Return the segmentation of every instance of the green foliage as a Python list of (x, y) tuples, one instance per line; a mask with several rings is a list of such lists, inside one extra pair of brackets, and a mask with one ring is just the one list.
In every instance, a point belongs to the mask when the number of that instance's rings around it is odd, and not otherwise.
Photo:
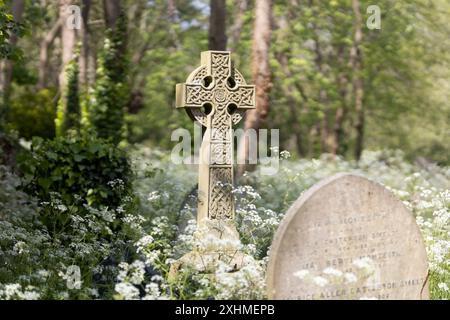
[(80, 104), (78, 84), (79, 69), (77, 60), (77, 56), (71, 61), (69, 62), (66, 68), (65, 73), (67, 83), (65, 89), (64, 87), (58, 104), (57, 115), (55, 121), (56, 135), (60, 137), (66, 134), (70, 130), (78, 131), (80, 124)]
[(21, 50), (16, 47), (11, 46), (9, 42), (11, 35), (22, 36), (24, 31), (23, 25), (18, 23), (14, 21), (12, 14), (9, 13), (5, 10), (7, 9), (3, 0), (0, 0), (0, 59), (5, 59), (16, 60), (21, 57)]
[(14, 84), (18, 85), (19, 86), (32, 86), (36, 85), (38, 79), (36, 70), (31, 69), (26, 66), (26, 64), (22, 63), (15, 63), (12, 72), (12, 79), (14, 80)]
[(38, 136), (44, 138), (53, 138), (55, 134), (55, 99), (56, 93), (54, 89), (43, 89), (37, 92), (33, 92), (28, 88), (15, 93), (10, 102), (10, 107), (8, 117), (8, 128), (18, 131), (19, 136), (29, 140), (34, 136)]
[[(342, 158), (327, 155), (311, 160), (288, 160), (289, 153), (284, 151), (277, 175), (264, 175), (258, 170), (246, 176), (246, 183), (234, 189), (236, 216), (236, 227), (240, 234), (241, 248), (250, 258), (246, 267), (236, 272), (227, 272), (227, 263), (216, 265), (215, 273), (200, 271), (210, 260), (198, 264), (198, 269), (182, 268), (173, 280), (168, 277), (169, 264), (187, 252), (201, 248), (220, 248), (221, 240), (208, 237), (196, 237), (195, 219), (184, 225), (181, 218), (196, 217), (196, 197), (189, 202), (187, 195), (195, 182), (191, 168), (172, 164), (164, 155), (154, 149), (140, 148), (135, 155), (136, 172), (143, 177), (135, 182), (135, 191), (140, 200), (142, 213), (150, 223), (145, 225), (146, 234), (136, 244), (137, 251), (144, 255), (145, 259), (123, 264), (121, 275), (115, 289), (119, 295), (114, 298), (137, 299), (144, 294), (139, 294), (138, 288), (145, 288), (145, 299), (171, 298), (180, 299), (244, 299), (264, 297), (264, 271), (266, 267), (268, 248), (283, 216), (298, 196), (320, 180), (340, 172), (350, 172), (364, 176), (387, 187), (412, 211), (422, 232), (428, 254), (430, 269), (430, 288), (433, 299), (450, 299), (450, 274), (447, 266), (450, 238), (448, 220), (450, 216), (450, 172), (447, 167), (437, 167), (425, 169), (405, 161), (404, 152), (392, 150), (365, 151), (360, 161), (346, 161)], [(156, 269), (162, 275), (154, 279), (144, 276), (146, 268)], [(231, 241), (225, 241), (228, 250), (236, 245)], [(153, 174), (147, 175), (150, 160)], [(183, 189), (186, 196), (184, 200), (180, 195)], [(175, 225), (178, 220), (178, 231)]]
[[(11, 168), (0, 166), (0, 254), (2, 261), (0, 268), (0, 299), (76, 299), (111, 298), (114, 290), (114, 280), (117, 276), (117, 268), (114, 261), (127, 259), (127, 249), (131, 244), (138, 229), (134, 229), (135, 217), (119, 208), (99, 210), (86, 205), (85, 213), (82, 217), (73, 212), (73, 208), (64, 206), (57, 198), (49, 203), (41, 203), (20, 190), (23, 181), (11, 172)], [(56, 232), (40, 222), (39, 213), (50, 205), (54, 207), (54, 218), (64, 214), (70, 217), (70, 227)], [(70, 266), (80, 269), (80, 278), (70, 281)], [(114, 230), (114, 226), (119, 220), (122, 225), (121, 230)], [(122, 204), (126, 209), (126, 200)]]
[[(39, 199), (43, 203), (49, 204), (42, 209), (41, 220), (47, 225), (56, 230), (60, 230), (70, 225), (70, 215), (82, 215), (86, 213), (85, 205), (100, 209), (104, 208), (117, 209), (126, 197), (130, 196), (132, 175), (130, 165), (123, 151), (98, 139), (58, 138), (52, 141), (45, 141), (41, 139), (34, 139), (32, 147), (32, 158), (27, 164), (26, 170), (30, 175), (30, 180), (25, 187), (28, 192)], [(55, 205), (49, 205), (58, 202), (68, 209), (55, 215)]]
[[(268, 249), (282, 216), (299, 195), (320, 179), (342, 171), (360, 174), (386, 185), (413, 211), (424, 237), (430, 262), (430, 290), (433, 299), (450, 299), (449, 240), (450, 195), (449, 190), (449, 143), (450, 61), (448, 15), (450, 4), (447, 0), (376, 1), (381, 10), (381, 30), (370, 30), (366, 27), (368, 0), (359, 0), (363, 23), (362, 70), (352, 70), (350, 55), (354, 41), (354, 14), (350, 0), (316, 1), (274, 1), (270, 59), (273, 86), (270, 95), (271, 110), (265, 127), (281, 128), (281, 148), (308, 159), (283, 161), (276, 176), (264, 176), (255, 170), (234, 191), (237, 227), (242, 243), (225, 244), (240, 247), (251, 259), (247, 267), (231, 274), (225, 264), (215, 264), (214, 276), (186, 267), (172, 283), (168, 279), (170, 264), (187, 252), (210, 246), (220, 248), (221, 240), (195, 239), (196, 193), (197, 171), (170, 163), (167, 153), (153, 147), (171, 148), (170, 130), (181, 127), (192, 129), (192, 123), (183, 110), (174, 110), (174, 87), (199, 65), (199, 52), (207, 49), (208, 1), (175, 1), (175, 8), (163, 0), (123, 1), (124, 10), (114, 30), (106, 31), (98, 24), (89, 29), (89, 53), (98, 54), (96, 82), (88, 92), (77, 92), (77, 64), (67, 66), (67, 87), (62, 89), (57, 123), (61, 137), (52, 141), (34, 140), (31, 154), (16, 155), (19, 139), (0, 132), (0, 162), (13, 165), (17, 158), (24, 177), (15, 176), (11, 167), (0, 166), (0, 299), (104, 299), (213, 298), (236, 299), (265, 297), (264, 274)], [(36, 44), (47, 36), (58, 18), (58, 7), (51, 2), (27, 1), (22, 21), (33, 26), (29, 36), (21, 38), (17, 47), (10, 46), (11, 35), (23, 35), (23, 25), (15, 23), (0, 0), (0, 58), (19, 59), (23, 51), (24, 60), (13, 64), (12, 84), (8, 101), (8, 127), (27, 140), (35, 136), (52, 139), (55, 134), (55, 89), (35, 90), (40, 46)], [(227, 31), (234, 64), (252, 84), (251, 66), (254, 3), (250, 0), (238, 28), (239, 8), (236, 1), (227, 1)], [(352, 81), (359, 74), (363, 78), (364, 94), (366, 150), (360, 162), (343, 160), (354, 153), (356, 114)], [(114, 148), (126, 135), (130, 142), (145, 142), (153, 148), (139, 148), (133, 160), (138, 179), (132, 179), (131, 165), (122, 151)], [(56, 86), (60, 52), (55, 44), (49, 46), (48, 83)], [(342, 139), (335, 158), (320, 154), (330, 152), (329, 141), (336, 132), (337, 114), (342, 108), (345, 112), (340, 132)], [(66, 282), (71, 264), (81, 268), (81, 280), (77, 289), (69, 289)], [(101, 2), (92, 1), (89, 20), (95, 22), (104, 17)], [(81, 122), (82, 138), (65, 134), (68, 128), (76, 127)], [(136, 109), (129, 100), (130, 92), (141, 98)], [(386, 147), (400, 148), (404, 151), (370, 151)], [(431, 165), (424, 157), (440, 163), (442, 167)]]
[[(274, 233), (286, 211), (299, 195), (318, 181), (337, 172), (351, 172), (365, 176), (386, 186), (413, 211), (425, 241), (430, 265), (430, 288), (433, 299), (449, 299), (450, 272), (448, 266), (449, 227), (448, 222), (450, 212), (449, 171), (447, 167), (436, 167), (431, 170), (421, 168), (405, 161), (402, 151), (365, 152), (359, 163), (323, 155), (320, 159), (294, 161), (282, 159), (277, 175), (267, 176), (258, 171), (248, 174), (248, 184), (235, 188), (237, 225), (242, 243), (196, 236), (195, 220), (191, 220), (185, 227), (177, 223), (183, 215), (195, 218), (197, 197), (187, 202), (185, 196), (195, 183), (195, 174), (190, 168), (170, 163), (165, 153), (140, 147), (133, 153), (134, 167), (139, 178), (134, 183), (135, 193), (141, 204), (139, 211), (143, 216), (133, 214), (126, 202), (116, 208), (99, 209), (85, 204), (82, 217), (74, 207), (63, 205), (60, 194), (54, 193), (49, 202), (34, 198), (19, 190), (23, 182), (9, 168), (0, 166), (0, 255), (5, 263), (0, 266), (0, 299), (179, 299), (262, 299), (265, 294), (265, 271), (267, 259), (267, 250)], [(168, 279), (170, 264), (188, 251), (211, 247), (219, 249), (224, 244), (228, 250), (238, 247), (247, 254), (246, 266), (236, 272), (230, 272), (226, 262), (216, 263), (213, 275), (188, 267), (182, 269), (172, 281)], [(53, 225), (42, 224), (39, 215), (49, 207), (53, 207), (53, 220), (64, 214), (70, 216), (70, 225), (54, 233)], [(68, 266), (80, 267), (81, 279), (76, 289), (67, 288)], [(123, 227), (119, 230), (114, 229), (119, 220)], [(86, 198), (79, 201), (87, 204)]]
[[(355, 75), (362, 75), (364, 81), (365, 135), (365, 147), (369, 149), (402, 148), (410, 160), (420, 156), (442, 163), (450, 163), (448, 148), (449, 89), (450, 69), (448, 13), (450, 4), (447, 0), (418, 0), (413, 2), (381, 0), (377, 3), (381, 10), (381, 30), (370, 30), (365, 26), (370, 14), (366, 11), (371, 1), (359, 0), (363, 26), (362, 52), (363, 66), (361, 72), (353, 72), (349, 55), (353, 46), (354, 18), (351, 2), (347, 0), (299, 2), (275, 0), (273, 7), (273, 26), (270, 50), (270, 61), (273, 86), (270, 95), (271, 107), (265, 127), (280, 128), (282, 148), (290, 150), (293, 156), (314, 157), (324, 152), (331, 152), (330, 143), (336, 135), (341, 137), (338, 154), (351, 158), (355, 144), (355, 122), (356, 118), (352, 81)], [(178, 127), (193, 128), (184, 111), (174, 109), (174, 85), (185, 81), (188, 74), (198, 66), (200, 51), (207, 50), (208, 1), (175, 1), (175, 7), (170, 7), (170, 2), (159, 0), (151, 1), (137, 0), (123, 2), (124, 11), (129, 18), (126, 37), (122, 39), (120, 27), (107, 33), (102, 27), (90, 28), (89, 47), (92, 54), (98, 53), (97, 73), (96, 78), (89, 72), (89, 78), (98, 80), (92, 87), (87, 102), (81, 99), (83, 124), (84, 129), (93, 128), (89, 135), (98, 131), (98, 136), (118, 141), (126, 137), (131, 142), (147, 141), (151, 145), (169, 148), (173, 146), (167, 131)], [(35, 40), (44, 38), (54, 25), (58, 15), (57, 6), (35, 1), (26, 5), (23, 21), (34, 26), (30, 36), (23, 37), (19, 43), (26, 57), (20, 65), (14, 63), (13, 78), (12, 97), (21, 95), (21, 86), (36, 83), (39, 49)], [(251, 62), (254, 10), (254, 3), (247, 0), (247, 8), (241, 15), (237, 1), (228, 1), (227, 6), (227, 24), (228, 46), (233, 52), (233, 60), (248, 82), (252, 83)], [(60, 70), (57, 46), (51, 46), (47, 71), (49, 84), (56, 85), (56, 73)], [(95, 21), (103, 18), (103, 6), (98, 2), (91, 5), (90, 20)], [(341, 108), (346, 110), (341, 128), (337, 130), (336, 117)], [(126, 45), (131, 63), (121, 51)]]
[[(15, 61), (21, 59), (22, 55), (22, 50), (19, 48), (11, 44), (10, 40), (12, 36), (19, 37), (23, 35), (25, 29), (23, 25), (15, 21), (13, 15), (7, 12), (7, 8), (3, 0), (0, 0), (0, 62), (4, 59)], [(0, 130), (4, 130), (5, 122), (8, 112), (8, 103), (10, 92), (2, 87), (1, 91), (5, 90), (5, 92), (0, 92), (1, 99), (0, 104)], [(5, 72), (2, 67), (0, 72)]]
[[(353, 43), (354, 15), (350, 1), (329, 1), (317, 1), (299, 5), (294, 2), (288, 4), (282, 1), (275, 2), (274, 13), (277, 23), (272, 36), (271, 63), (275, 81), (271, 94), (272, 110), (278, 110), (269, 114), (269, 127), (284, 128), (288, 123), (288, 129), (280, 131), (282, 146), (301, 156), (313, 157), (324, 152), (331, 152), (329, 136), (341, 134), (341, 141), (337, 153), (351, 158), (355, 142), (354, 126), (356, 119), (352, 82), (358, 74), (363, 77), (366, 127), (365, 132), (365, 146), (370, 149), (383, 147), (402, 148), (411, 160), (419, 154), (441, 163), (448, 163), (449, 158), (437, 150), (448, 149), (443, 133), (448, 131), (448, 121), (444, 124), (449, 115), (448, 100), (448, 67), (450, 56), (444, 52), (449, 52), (448, 42), (440, 37), (448, 38), (449, 32), (447, 20), (448, 2), (440, 1), (433, 3), (426, 1), (417, 1), (413, 3), (386, 0), (376, 2), (381, 11), (381, 29), (370, 30), (365, 26), (370, 14), (365, 11), (372, 2), (360, 0), (363, 39), (361, 45), (363, 68), (357, 73), (351, 66), (351, 52)], [(342, 123), (338, 132), (337, 113), (344, 110)], [(300, 144), (292, 144), (299, 136)]]
[(127, 81), (127, 73), (128, 61), (126, 51), (126, 39), (127, 25), (125, 16), (122, 12), (113, 30), (108, 30), (103, 49), (99, 59), (95, 85), (87, 111), (88, 125), (92, 130), (94, 134), (101, 138), (110, 139), (113, 143), (118, 144), (124, 137), (124, 117), (125, 107), (128, 100), (129, 92)]
[[(172, 145), (168, 131), (181, 127), (192, 130), (193, 126), (192, 122), (183, 110), (174, 110), (175, 84), (185, 82), (187, 75), (197, 67), (200, 60), (200, 52), (208, 49), (207, 31), (204, 27), (208, 22), (208, 17), (202, 11), (200, 6), (189, 1), (177, 3), (178, 15), (174, 18), (167, 17), (167, 1), (155, 1), (148, 4), (148, 13), (142, 18), (152, 31), (142, 30), (140, 20), (130, 21), (130, 29), (129, 38), (130, 48), (140, 51), (143, 45), (151, 49), (145, 51), (139, 63), (130, 65), (131, 86), (134, 91), (142, 91), (143, 97), (143, 106), (137, 113), (127, 114), (127, 128), (129, 132), (129, 141), (134, 142), (141, 142), (147, 139), (150, 143), (169, 149)], [(145, 69), (149, 72), (141, 72)], [(239, 68), (244, 67), (239, 64)]]
[(0, 165), (7, 165), (13, 167), (16, 165), (16, 160), (17, 150), (20, 149), (19, 142), (16, 134), (11, 132), (5, 133), (0, 130)]

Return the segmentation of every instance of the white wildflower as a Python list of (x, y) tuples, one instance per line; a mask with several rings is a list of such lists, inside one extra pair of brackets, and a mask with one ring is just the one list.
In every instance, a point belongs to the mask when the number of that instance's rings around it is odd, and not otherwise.
[(152, 236), (148, 235), (146, 235), (136, 242), (137, 251), (138, 253), (142, 251), (149, 245), (154, 242), (154, 238)]
[(367, 257), (363, 257), (365, 258), (358, 259), (354, 261), (353, 260), (353, 265), (354, 265), (359, 269), (361, 269), (369, 273), (373, 271), (374, 269), (374, 265), (373, 260)]
[(438, 284), (438, 288), (444, 291), (449, 291), (449, 287), (448, 287), (447, 283), (444, 283), (442, 282)]
[(128, 300), (134, 300), (139, 298), (139, 290), (133, 285), (129, 283), (123, 282), (122, 282), (115, 285), (115, 291), (119, 293), (123, 299)]
[(305, 277), (309, 275), (309, 271), (304, 269), (302, 270), (300, 270), (293, 273), (294, 276), (300, 279), (304, 279)]
[(18, 241), (14, 246), (13, 249), (13, 251), (16, 255), (20, 255), (27, 252), (26, 247), (27, 249), (27, 245), (26, 243), (22, 241)]
[(291, 155), (289, 151), (283, 150), (282, 152), (281, 150), (280, 157), (283, 159), (287, 159), (291, 157)]
[(321, 287), (327, 286), (326, 285), (330, 282), (325, 278), (320, 276), (316, 276), (312, 279), (315, 284)]
[(158, 191), (153, 191), (150, 193), (149, 194), (147, 198), (148, 201), (153, 202), (161, 198), (161, 196)]
[(354, 273), (346, 273), (345, 272), (344, 277), (347, 283), (354, 283), (358, 281), (358, 280), (356, 276)]
[(343, 274), (343, 272), (339, 270), (329, 267), (323, 270), (324, 275), (325, 274), (330, 275), (337, 277), (341, 277)]

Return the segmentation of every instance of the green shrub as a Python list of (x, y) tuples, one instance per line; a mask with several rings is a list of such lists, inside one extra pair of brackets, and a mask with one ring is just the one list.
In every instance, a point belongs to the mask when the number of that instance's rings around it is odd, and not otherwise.
[[(96, 298), (111, 299), (114, 292), (114, 282), (119, 271), (115, 261), (125, 260), (130, 256), (128, 248), (136, 241), (136, 234), (140, 235), (136, 221), (141, 221), (133, 212), (122, 212), (121, 208), (100, 210), (86, 205), (84, 208), (86, 212), (83, 216), (75, 215), (70, 216), (71, 221), (70, 228), (62, 229), (57, 232), (40, 222), (39, 216), (52, 205), (54, 207), (53, 216), (57, 222), (58, 212), (62, 215), (74, 211), (74, 207), (66, 208), (60, 202), (42, 203), (20, 190), (23, 183), (22, 179), (13, 173), (12, 168), (0, 165), (0, 299), (92, 299)], [(69, 283), (75, 284), (69, 277), (74, 274), (68, 271), (73, 267), (80, 268), (80, 281), (76, 288), (69, 287)], [(114, 225), (121, 214), (121, 227), (119, 231), (114, 230)]]
[(129, 92), (129, 87), (127, 81), (127, 69), (128, 61), (126, 51), (126, 33), (127, 27), (125, 15), (123, 13), (117, 21), (117, 26), (112, 30), (108, 30), (103, 49), (99, 59), (95, 85), (87, 111), (88, 125), (94, 135), (104, 139), (110, 139), (113, 143), (118, 144), (124, 137), (124, 122), (125, 108), (128, 100)]
[[(122, 211), (121, 206), (126, 198), (131, 198), (132, 169), (124, 152), (101, 140), (95, 139), (65, 138), (58, 138), (51, 141), (45, 141), (39, 138), (33, 141), (31, 152), (32, 157), (26, 170), (30, 176), (25, 188), (28, 192), (39, 199), (43, 209), (40, 214), (41, 221), (56, 232), (66, 227), (70, 222), (70, 215), (82, 215), (86, 213), (86, 206), (101, 210), (106, 209)], [(118, 222), (116, 227), (120, 227)]]
[(8, 125), (10, 129), (18, 131), (20, 137), (30, 140), (33, 136), (37, 136), (45, 138), (53, 138), (55, 135), (55, 125), (54, 123), (56, 106), (54, 100), (56, 94), (54, 89), (45, 89), (35, 92), (25, 89), (25, 92), (18, 93), (14, 95), (10, 102), (10, 107), (8, 117)]

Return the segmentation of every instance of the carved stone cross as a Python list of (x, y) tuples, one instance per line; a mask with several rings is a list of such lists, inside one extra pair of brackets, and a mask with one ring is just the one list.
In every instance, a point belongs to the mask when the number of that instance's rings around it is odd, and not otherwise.
[(206, 51), (201, 53), (201, 65), (190, 74), (185, 83), (176, 85), (176, 108), (185, 108), (188, 114), (193, 120), (198, 122), (206, 128), (200, 151), (199, 180), (199, 196), (197, 222), (199, 226), (204, 225), (209, 220), (224, 222), (233, 230), (234, 204), (232, 192), (233, 180), (233, 142), (232, 125), (239, 122), (247, 109), (255, 108), (255, 86), (247, 85), (243, 77), (232, 65), (229, 51)]

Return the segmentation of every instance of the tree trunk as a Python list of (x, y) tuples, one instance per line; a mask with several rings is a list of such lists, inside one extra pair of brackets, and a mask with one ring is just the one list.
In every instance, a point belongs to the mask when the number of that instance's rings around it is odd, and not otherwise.
[[(330, 143), (331, 138), (330, 135), (330, 130), (328, 121), (329, 113), (327, 107), (327, 92), (321, 87), (319, 91), (319, 95), (318, 100), (320, 104), (323, 108), (323, 118), (319, 124), (320, 130), (320, 136), (321, 152), (331, 152)], [(325, 72), (323, 68), (323, 56), (320, 45), (319, 39), (316, 33), (316, 30), (314, 30), (315, 50), (316, 56), (315, 60), (317, 69), (323, 76), (325, 76)], [(314, 23), (313, 28), (315, 29)]]
[[(3, 77), (0, 80), (0, 94), (2, 94), (4, 102), (7, 102), (9, 97), (12, 78), (13, 65), (13, 61), (5, 59), (2, 63), (1, 70), (2, 71), (0, 77)], [(25, 0), (13, 0), (11, 9), (13, 17), (15, 22), (21, 22), (23, 14), (25, 7)], [(18, 39), (16, 35), (12, 34), (8, 42), (13, 46), (17, 44)]]
[(76, 29), (70, 27), (67, 23), (69, 18), (72, 13), (68, 9), (69, 6), (73, 4), (71, 0), (59, 0), (59, 15), (61, 22), (61, 61), (61, 65), (59, 77), (59, 83), (60, 93), (64, 90), (66, 84), (66, 80), (65, 71), (67, 64), (72, 60), (74, 52), (76, 41)]
[(175, 27), (178, 23), (178, 19), (177, 10), (176, 4), (174, 0), (168, 0), (167, 14), (169, 21), (168, 31), (172, 44), (170, 48), (171, 52), (177, 52), (181, 50), (181, 43), (179, 38), (175, 29)]
[(242, 28), (244, 23), (244, 19), (245, 11), (247, 10), (248, 4), (247, 0), (238, 0), (237, 8), (237, 12), (235, 15), (235, 21), (232, 27), (231, 28), (231, 44), (229, 48), (230, 51), (235, 51), (238, 46), (238, 45), (240, 38)]
[[(256, 88), (256, 108), (251, 110), (247, 111), (245, 119), (244, 129), (247, 130), (251, 129), (258, 130), (261, 124), (265, 122), (269, 111), (269, 95), (271, 87), (271, 77), (269, 59), (269, 55), (271, 32), (271, 24), (272, 0), (256, 0), (255, 7), (255, 17), (253, 33), (252, 56), (252, 78)], [(244, 137), (240, 144), (240, 158), (248, 161), (249, 141)], [(238, 175), (242, 175), (246, 171), (253, 170), (256, 165), (239, 164)]]
[(347, 99), (347, 87), (348, 81), (347, 76), (345, 72), (345, 67), (344, 46), (340, 46), (338, 49), (338, 61), (340, 70), (338, 75), (337, 84), (341, 101), (341, 105), (337, 109), (335, 114), (334, 131), (334, 138), (332, 144), (332, 153), (335, 155), (339, 154), (343, 154), (344, 150), (343, 146), (344, 130), (343, 125), (348, 112)]
[[(303, 108), (307, 109), (306, 102), (307, 104), (307, 98), (304, 94), (304, 91), (300, 84), (297, 84), (297, 88), (290, 84), (286, 86), (282, 86), (284, 94), (288, 100), (288, 106), (290, 110), (291, 114), (292, 128), (296, 141), (297, 152), (299, 156), (303, 157), (305, 154), (301, 124), (301, 120), (299, 115), (297, 111), (298, 106), (293, 96), (296, 90), (300, 91), (304, 102)], [(287, 56), (283, 53), (277, 54), (277, 59), (286, 78), (292, 78), (292, 73), (290, 69)]]
[(113, 29), (119, 16), (121, 12), (121, 5), (120, 0), (104, 0), (103, 2), (105, 23), (107, 28)]
[[(327, 92), (322, 88), (320, 88), (319, 93), (318, 100), (323, 109), (323, 116), (322, 120), (318, 124), (320, 134), (320, 138), (321, 152), (330, 152), (329, 144), (329, 140), (330, 132), (328, 122), (328, 110), (326, 109), (327, 105)], [(324, 76), (324, 72), (322, 64), (323, 62), (323, 57), (320, 46), (319, 40), (317, 35), (315, 33), (315, 50), (316, 56), (315, 61), (317, 69)], [(313, 28), (315, 29), (315, 25)]]
[(177, 9), (176, 5), (175, 0), (168, 0), (167, 10), (168, 16), (170, 22), (174, 23), (178, 20)]
[(363, 103), (364, 90), (363, 87), (362, 62), (362, 54), (360, 46), (362, 41), (363, 34), (362, 33), (362, 19), (359, 0), (352, 0), (352, 6), (354, 14), (354, 37), (353, 46), (351, 51), (353, 74), (353, 82), (354, 100), (356, 116), (357, 117), (355, 127), (356, 132), (355, 153), (355, 158), (359, 160), (362, 153), (364, 142), (364, 129), (365, 119)]
[(222, 51), (226, 50), (227, 43), (226, 30), (226, 9), (225, 0), (210, 0), (210, 11), (208, 45), (209, 50), (217, 50)]
[(79, 80), (81, 86), (88, 86), (90, 82), (89, 67), (88, 69), (89, 64), (90, 46), (90, 32), (88, 24), (89, 16), (91, 5), (92, 0), (83, 0), (82, 5), (82, 19), (81, 40), (82, 44), (81, 49), (79, 60)]
[[(318, 99), (319, 104), (323, 109), (323, 118), (318, 120), (317, 127), (319, 129), (318, 133), (318, 137), (320, 142), (320, 152), (331, 152), (331, 146), (333, 137), (331, 135), (332, 131), (329, 126), (329, 111), (327, 107), (328, 101), (328, 96), (326, 91), (322, 86), (319, 90)], [(326, 71), (323, 66), (324, 62), (324, 57), (319, 38), (317, 25), (312, 21), (312, 31), (314, 43), (315, 59), (315, 63), (318, 73), (325, 77)], [(309, 3), (310, 8), (313, 10), (313, 14), (318, 14), (313, 6), (314, 6), (314, 1), (310, 0)]]
[(39, 71), (37, 88), (40, 89), (46, 88), (48, 83), (49, 65), (48, 63), (49, 59), (49, 50), (54, 41), (59, 34), (61, 30), (61, 24), (62, 24), (60, 19), (58, 19), (50, 30), (45, 36), (42, 40), (40, 46), (39, 67)]

